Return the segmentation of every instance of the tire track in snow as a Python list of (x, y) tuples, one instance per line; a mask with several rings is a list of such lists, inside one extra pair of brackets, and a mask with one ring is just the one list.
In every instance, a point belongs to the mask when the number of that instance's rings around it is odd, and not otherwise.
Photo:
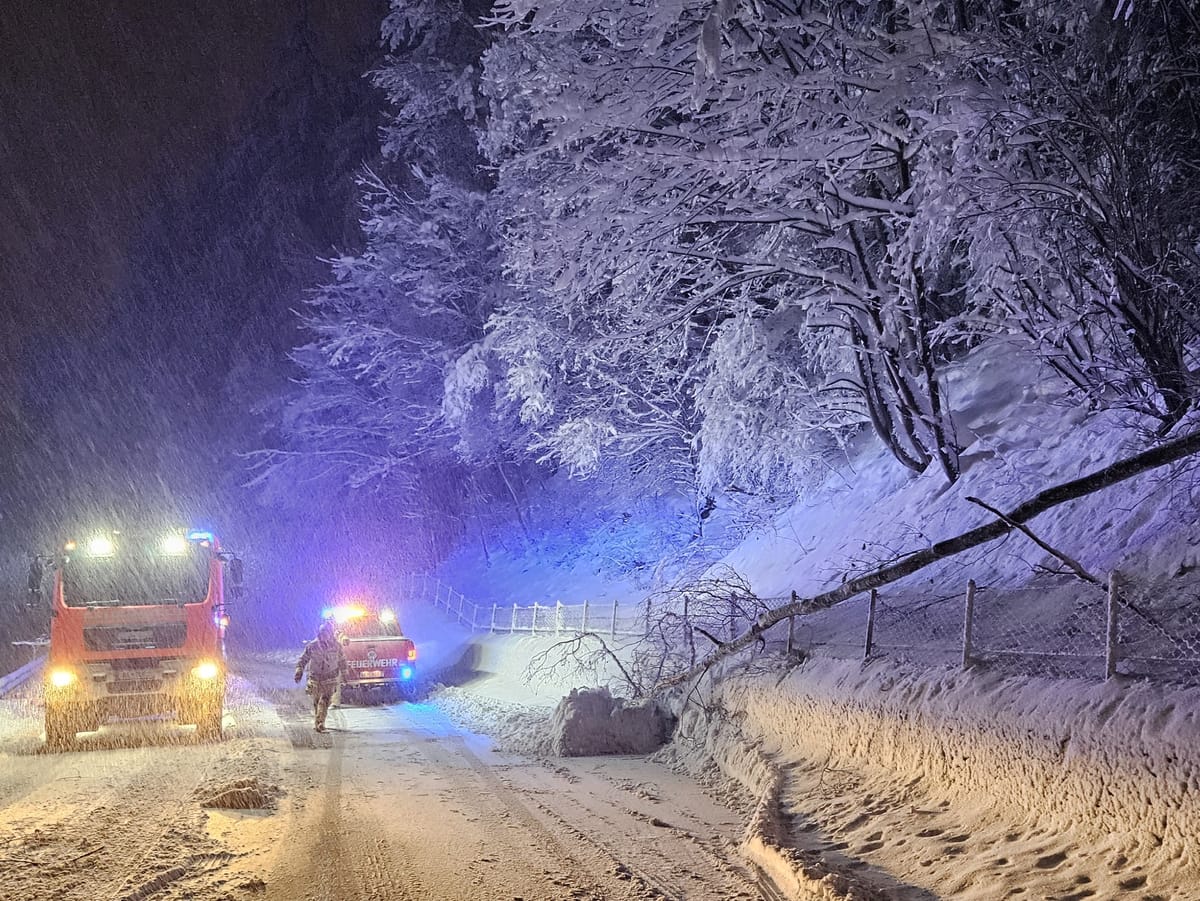
[[(644, 895), (676, 901), (696, 896), (692, 890), (685, 891), (669, 877), (652, 872), (645, 867), (634, 863), (628, 853), (601, 840), (596, 832), (584, 829), (570, 816), (555, 805), (535, 801), (540, 811), (577, 840), (610, 862), (612, 873), (635, 882)], [(544, 822), (528, 810), (517, 794), (517, 790), (471, 750), (461, 735), (453, 735), (448, 740), (457, 755), (463, 759), (486, 785), (495, 798), (502, 801), (530, 832), (559, 849), (566, 860), (578, 860), (562, 842), (561, 837), (547, 827)], [(759, 893), (751, 883), (735, 876), (733, 880), (742, 884), (730, 895), (727, 888), (714, 889), (719, 893), (712, 897), (729, 898), (755, 898)], [(564, 802), (590, 818), (605, 820), (605, 815), (589, 809), (566, 794), (551, 793), (550, 797), (561, 806)], [(674, 870), (678, 866), (670, 852), (654, 844), (639, 850), (648, 851), (668, 870)], [(701, 843), (696, 844), (725, 875), (732, 875), (725, 861)], [(621, 832), (618, 820), (607, 820), (608, 824), (617, 827), (612, 832)], [(618, 811), (628, 820), (631, 811)]]
[[(294, 748), (330, 752), (321, 783), (319, 799), (320, 811), (314, 823), (298, 823), (283, 836), (283, 843), (292, 850), (277, 863), (268, 881), (267, 900), (350, 901), (355, 898), (382, 901), (417, 901), (417, 897), (433, 897), (412, 894), (420, 885), (414, 874), (399, 864), (404, 857), (396, 853), (384, 837), (356, 818), (348, 818), (342, 814), (347, 804), (345, 793), (345, 736), (339, 733), (344, 724), (340, 711), (332, 710), (328, 721), (334, 730), (326, 736), (312, 735), (295, 716), (296, 704), (288, 703), (277, 707)], [(297, 867), (297, 859), (305, 860)]]

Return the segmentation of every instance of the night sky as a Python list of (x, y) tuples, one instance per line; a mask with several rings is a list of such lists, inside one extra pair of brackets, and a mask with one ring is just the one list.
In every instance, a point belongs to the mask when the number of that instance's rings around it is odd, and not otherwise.
[(267, 415), (292, 374), (285, 357), (298, 338), (293, 310), (326, 272), (317, 257), (357, 247), (355, 174), (377, 154), (381, 99), (364, 75), (379, 58), (378, 31), (387, 3), (358, 0), (171, 2), (17, 0), (0, 19), (0, 304), (0, 544), (21, 547), (96, 515), (180, 515), (246, 531), (253, 516), (239, 453), (263, 446)]

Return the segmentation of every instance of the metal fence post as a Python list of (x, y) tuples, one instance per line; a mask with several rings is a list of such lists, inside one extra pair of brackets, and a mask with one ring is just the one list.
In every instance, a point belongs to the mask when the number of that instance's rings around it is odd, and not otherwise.
[(1112, 570), (1109, 575), (1108, 585), (1106, 639), (1105, 679), (1111, 678), (1117, 673), (1118, 650), (1118, 617), (1119, 575), (1117, 570)]
[(583, 605), (581, 626), (580, 631), (585, 633), (587, 630), (587, 619), (589, 602), (585, 599)]
[(613, 600), (613, 607), (611, 625), (611, 636), (615, 639), (617, 630), (618, 600)]
[(864, 660), (870, 657), (873, 649), (873, 639), (876, 616), (877, 600), (878, 594), (876, 589), (871, 589), (868, 616), (864, 653)]
[(539, 605), (535, 602), (533, 605), (532, 609), (531, 630), (530, 628), (531, 635), (537, 635), (537, 616)]
[(795, 621), (795, 616), (788, 617), (788, 626), (786, 646), (786, 652), (789, 656), (794, 653)]
[(490, 625), (489, 632), (494, 634), (496, 627), (496, 617), (498, 604), (493, 603), (492, 608)]
[(562, 612), (563, 606), (561, 600), (557, 600), (555, 610), (555, 635), (557, 636), (561, 633), (562, 619)]
[(965, 602), (963, 635), (962, 644), (962, 667), (965, 669), (969, 667), (971, 662), (973, 627), (974, 605), (976, 589), (976, 582), (971, 578), (968, 582)]
[(512, 618), (510, 630), (510, 633), (515, 634), (517, 626), (518, 606), (514, 601), (512, 611)]

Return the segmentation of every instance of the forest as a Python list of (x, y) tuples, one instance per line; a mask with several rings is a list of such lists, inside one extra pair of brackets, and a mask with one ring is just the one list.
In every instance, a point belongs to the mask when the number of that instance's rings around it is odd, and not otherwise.
[(742, 497), (767, 506), (793, 501), (863, 434), (874, 436), (903, 467), (957, 481), (964, 465), (945, 371), (985, 344), (1001, 344), (1084, 409), (1127, 411), (1152, 446), (1172, 435), (1200, 397), (1195, 371), (1200, 321), (1200, 89), (1200, 22), (1184, 0), (1041, 4), (1022, 0), (952, 2), (509, 0), (492, 3), (395, 0), (381, 32), (389, 54), (371, 76), (388, 100), (379, 164), (360, 175), (362, 249), (330, 259), (331, 275), (300, 310), (306, 341), (292, 353), (302, 375), (283, 409), (276, 446), (257, 455), (259, 484), (306, 478), (380, 491), (413, 516), (462, 523), (506, 505), (520, 522), (522, 499), (557, 472), (572, 475), (598, 498), (616, 481), (644, 494), (686, 496), (698, 523), (720, 498)]

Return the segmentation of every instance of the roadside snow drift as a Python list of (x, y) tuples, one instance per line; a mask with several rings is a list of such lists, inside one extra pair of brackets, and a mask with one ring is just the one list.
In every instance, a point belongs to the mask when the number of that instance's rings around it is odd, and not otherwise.
[[(878, 897), (906, 897), (903, 886), (920, 887), (942, 896), (985, 899), (1003, 897), (1005, 888), (1043, 889), (1048, 897), (1113, 898), (1138, 888), (1137, 898), (1195, 898), (1186, 887), (1200, 884), (1195, 836), (1200, 824), (1200, 742), (1196, 741), (1200, 691), (1145, 683), (1050, 680), (946, 669), (907, 671), (892, 664), (821, 660), (800, 666), (780, 681), (734, 676), (717, 685), (714, 704), (745, 713), (738, 724), (690, 709), (683, 714), (680, 732), (762, 798), (743, 850), (781, 885), (794, 885), (798, 897)], [(853, 875), (867, 865), (880, 868), (876, 882)], [(1057, 894), (1070, 882), (1086, 886), (1075, 893)]]
[(613, 697), (606, 688), (574, 689), (557, 706), (552, 721), (552, 752), (559, 756), (592, 756), (610, 754), (648, 754), (660, 748), (669, 738), (674, 726), (674, 719), (656, 703), (649, 701), (636, 703)]

